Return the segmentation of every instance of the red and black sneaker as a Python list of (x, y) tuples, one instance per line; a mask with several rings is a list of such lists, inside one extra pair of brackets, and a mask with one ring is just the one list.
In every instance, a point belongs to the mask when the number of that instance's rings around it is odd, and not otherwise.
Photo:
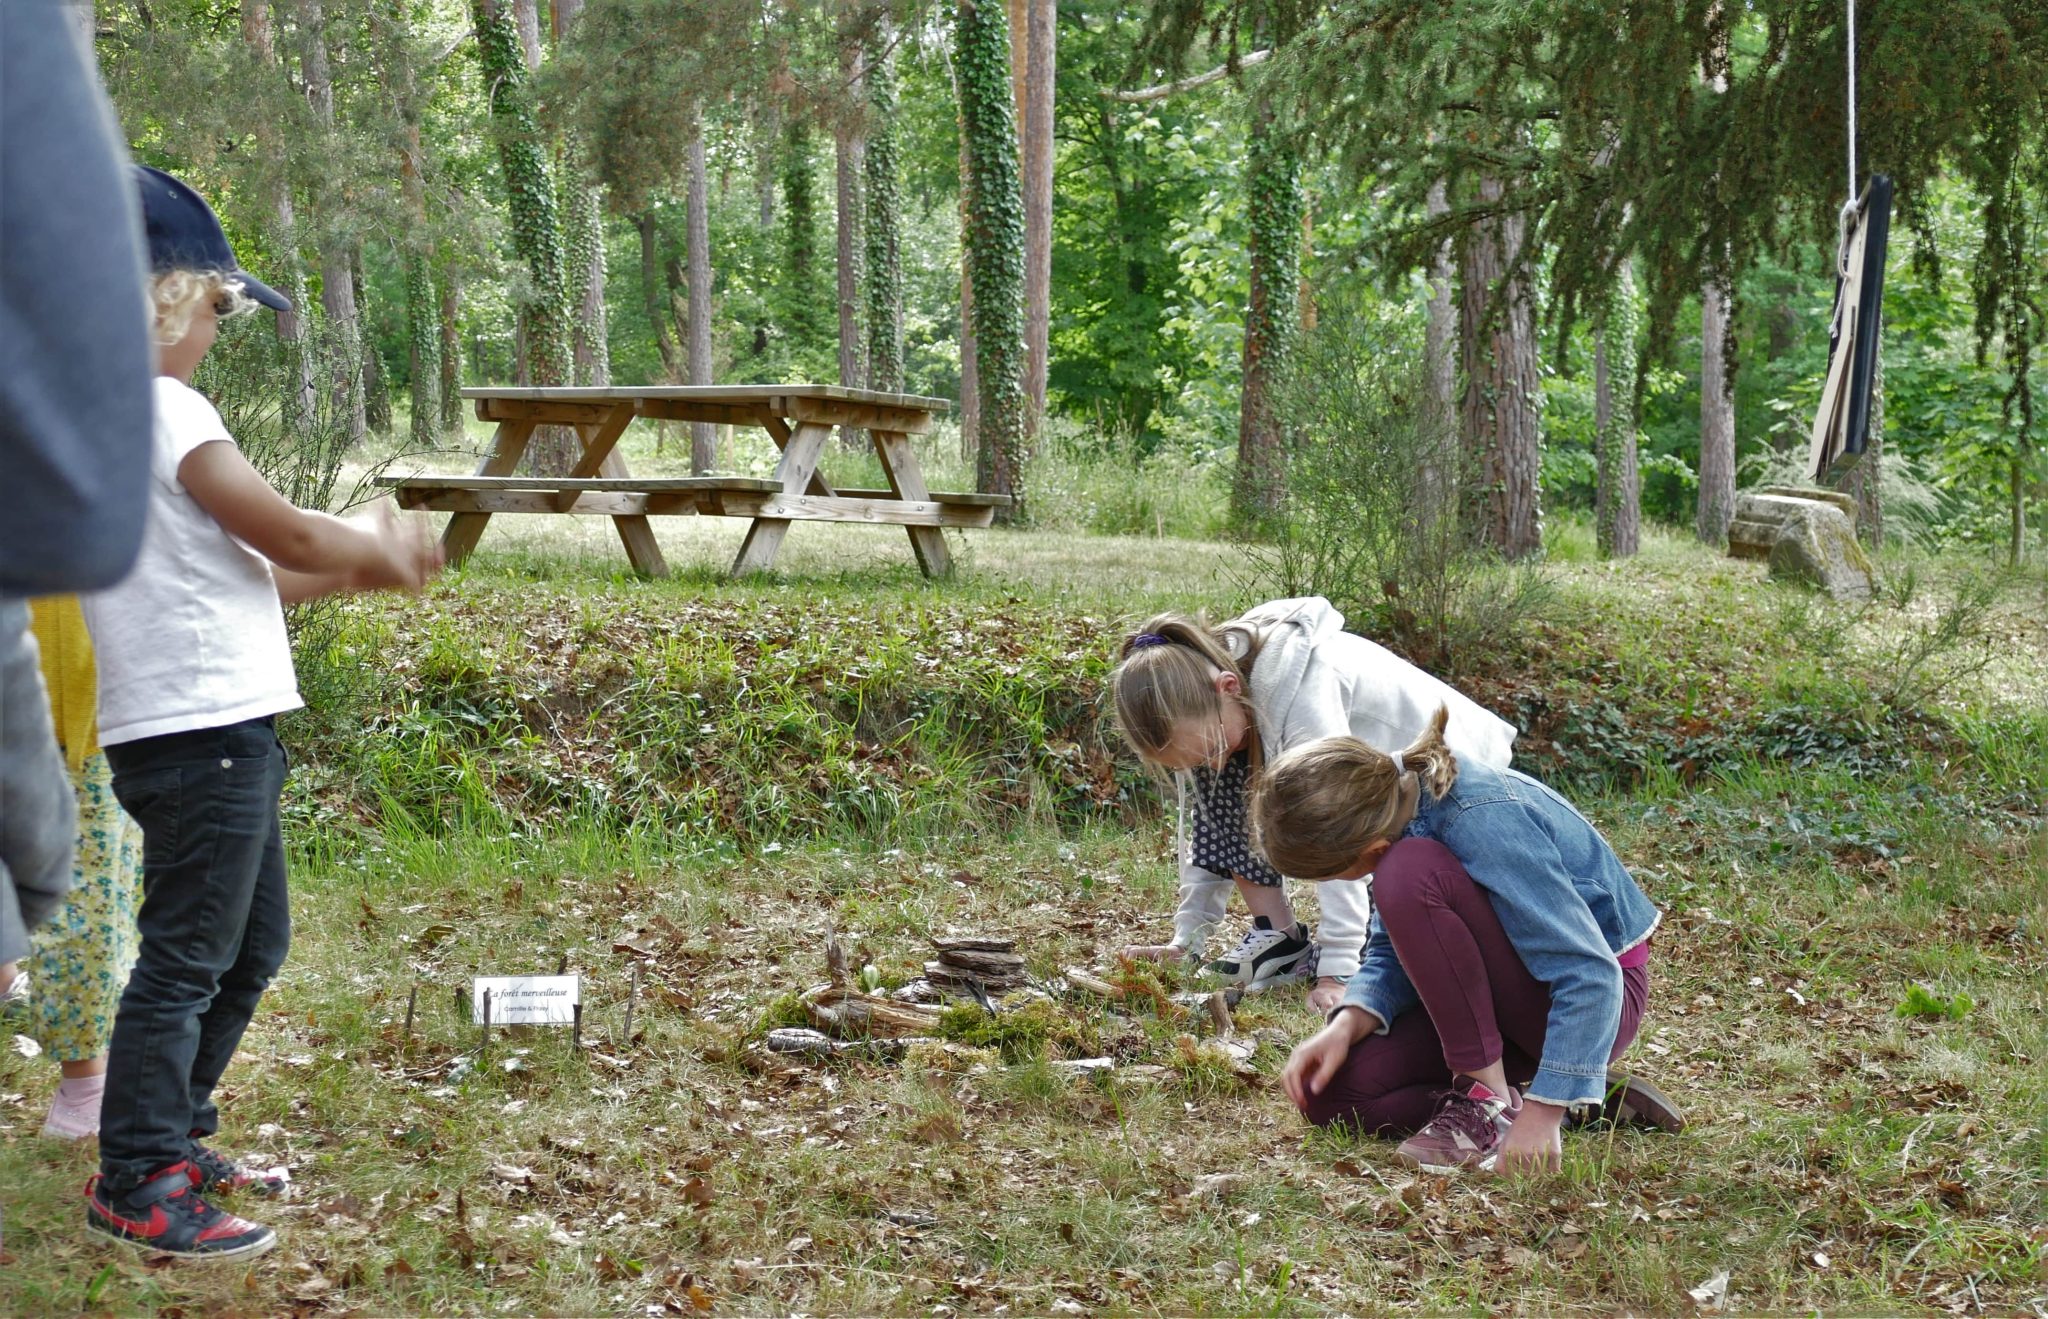
[(191, 1170), (190, 1177), (194, 1187), (203, 1192), (212, 1193), (244, 1191), (266, 1198), (275, 1198), (283, 1195), (289, 1180), (279, 1174), (258, 1172), (235, 1160), (200, 1144), (196, 1136), (191, 1139), (187, 1165)]
[(131, 1192), (118, 1198), (106, 1196), (100, 1176), (93, 1177), (87, 1185), (87, 1219), (89, 1229), (111, 1238), (162, 1255), (192, 1259), (232, 1259), (255, 1256), (270, 1250), (277, 1240), (272, 1229), (229, 1214), (205, 1203), (196, 1189), (189, 1164), (182, 1161), (158, 1173)]

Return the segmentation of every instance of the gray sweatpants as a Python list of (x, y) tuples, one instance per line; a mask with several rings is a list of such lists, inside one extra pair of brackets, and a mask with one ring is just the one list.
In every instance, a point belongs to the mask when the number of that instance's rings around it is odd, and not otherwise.
[(30, 952), (29, 931), (51, 915), (63, 901), (71, 885), (75, 836), (75, 798), (55, 736), (26, 604), (17, 599), (0, 599), (0, 963), (20, 960)]

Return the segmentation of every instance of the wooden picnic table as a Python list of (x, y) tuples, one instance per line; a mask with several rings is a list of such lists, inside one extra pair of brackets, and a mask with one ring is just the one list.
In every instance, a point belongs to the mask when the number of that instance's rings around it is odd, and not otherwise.
[[(945, 575), (952, 569), (942, 527), (987, 527), (1008, 496), (929, 492), (908, 436), (930, 431), (934, 416), (951, 405), (941, 399), (824, 385), (477, 388), (462, 389), (481, 419), (498, 423), (490, 448), (472, 476), (419, 475), (378, 477), (404, 508), (451, 512), (442, 543), (451, 564), (471, 554), (491, 517), (499, 512), (610, 515), (635, 570), (651, 577), (667, 573), (649, 518), (663, 515), (737, 516), (753, 519), (732, 568), (737, 576), (771, 567), (792, 520), (860, 522), (906, 527), (917, 562), (927, 576)], [(760, 426), (782, 451), (773, 477), (633, 478), (615, 445), (637, 418)], [(884, 490), (835, 490), (816, 470), (834, 427), (857, 427), (869, 434), (889, 487)], [(571, 426), (582, 442), (582, 454), (567, 477), (514, 476), (535, 428), (545, 425)]]

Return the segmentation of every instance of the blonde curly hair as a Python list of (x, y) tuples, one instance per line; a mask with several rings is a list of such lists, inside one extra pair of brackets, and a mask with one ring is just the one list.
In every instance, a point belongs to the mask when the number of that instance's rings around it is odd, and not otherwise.
[(156, 273), (151, 280), (151, 300), (155, 315), (153, 335), (157, 344), (164, 346), (174, 345), (184, 339), (199, 307), (211, 303), (222, 320), (256, 311), (259, 304), (247, 295), (239, 278), (222, 272), (178, 269)]

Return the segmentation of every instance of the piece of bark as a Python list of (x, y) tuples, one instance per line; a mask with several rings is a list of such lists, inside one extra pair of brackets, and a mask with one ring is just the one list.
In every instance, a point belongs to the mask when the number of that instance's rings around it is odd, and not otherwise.
[(992, 937), (963, 936), (931, 940), (933, 945), (941, 954), (958, 951), (1000, 953), (1014, 953), (1017, 940)]

